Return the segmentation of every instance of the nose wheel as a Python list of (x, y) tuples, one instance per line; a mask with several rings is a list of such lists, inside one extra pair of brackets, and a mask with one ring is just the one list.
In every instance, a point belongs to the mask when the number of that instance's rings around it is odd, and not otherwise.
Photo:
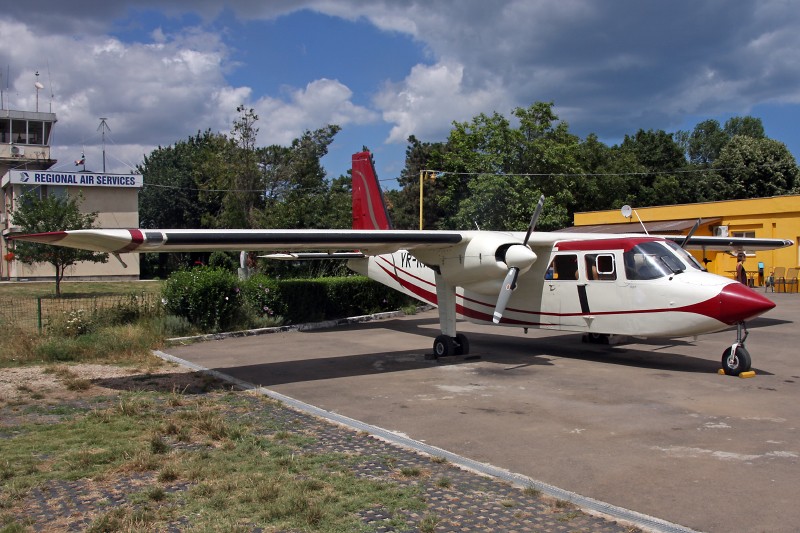
[(737, 338), (736, 342), (726, 349), (723, 353), (721, 361), (725, 374), (733, 376), (737, 376), (743, 372), (750, 370), (751, 364), (751, 357), (744, 344), (748, 334), (745, 324), (742, 322), (737, 325)]

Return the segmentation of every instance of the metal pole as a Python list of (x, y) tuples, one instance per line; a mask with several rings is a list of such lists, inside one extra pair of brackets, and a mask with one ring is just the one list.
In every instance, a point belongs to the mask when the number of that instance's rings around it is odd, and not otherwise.
[(424, 171), (420, 169), (419, 188), (419, 229), (422, 230), (423, 228), (423, 175)]
[(38, 330), (39, 334), (42, 334), (42, 297), (37, 297), (37, 316)]

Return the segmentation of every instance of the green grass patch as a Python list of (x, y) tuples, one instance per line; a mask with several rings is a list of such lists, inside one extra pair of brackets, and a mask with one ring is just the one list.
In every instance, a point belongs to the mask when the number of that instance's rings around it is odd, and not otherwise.
[[(62, 297), (70, 297), (104, 295), (125, 295), (133, 293), (160, 293), (164, 281), (152, 280), (145, 280), (141, 281), (107, 281), (99, 282), (65, 281), (61, 283)], [(17, 282), (0, 284), (0, 298), (22, 298), (55, 297), (55, 283), (51, 281), (43, 281), (41, 282)]]
[[(425, 509), (419, 489), (402, 487), (398, 483), (357, 478), (349, 467), (357, 458), (339, 453), (315, 453), (303, 448), (310, 438), (282, 432), (279, 439), (246, 416), (249, 410), (275, 408), (274, 401), (257, 399), (262, 405), (254, 406), (251, 399), (243, 400), (240, 394), (216, 393), (199, 397), (182, 396), (180, 402), (173, 401), (174, 393), (138, 393), (123, 393), (116, 401), (90, 411), (70, 410), (71, 418), (56, 422), (18, 426), (14, 435), (0, 440), (0, 531), (13, 531), (19, 526), (10, 510), (22, 506), (29, 491), (52, 480), (77, 480), (100, 483), (135, 474), (152, 475), (152, 482), (144, 484), (139, 491), (129, 495), (127, 503), (104, 510), (100, 505), (88, 531), (134, 530), (164, 530), (177, 519), (189, 519), (188, 527), (198, 531), (249, 530), (257, 527), (278, 530), (337, 532), (366, 530), (356, 513), (376, 506), (391, 511)], [(176, 482), (189, 484), (178, 494), (169, 491), (169, 485)], [(57, 367), (52, 372), (65, 372)]]

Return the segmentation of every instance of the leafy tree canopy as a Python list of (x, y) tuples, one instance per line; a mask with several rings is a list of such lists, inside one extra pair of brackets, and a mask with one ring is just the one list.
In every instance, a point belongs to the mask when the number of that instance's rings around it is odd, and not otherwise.
[[(49, 195), (43, 198), (23, 196), (12, 214), (13, 224), (19, 226), (22, 233), (39, 233), (93, 228), (98, 213), (84, 213), (80, 211), (81, 196), (74, 197)], [(105, 263), (108, 259), (108, 254), (70, 248), (20, 241), (15, 244), (14, 252), (18, 259), (26, 264), (47, 263), (53, 265), (55, 272), (55, 291), (57, 296), (61, 295), (60, 285), (67, 268), (81, 261), (87, 261)]]

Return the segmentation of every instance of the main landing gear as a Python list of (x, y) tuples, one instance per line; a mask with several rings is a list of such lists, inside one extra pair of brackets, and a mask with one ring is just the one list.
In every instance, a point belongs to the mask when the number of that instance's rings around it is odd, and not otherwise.
[(723, 353), (721, 361), (725, 374), (733, 376), (737, 376), (743, 372), (750, 370), (751, 364), (751, 358), (749, 353), (744, 346), (745, 341), (748, 335), (748, 331), (744, 322), (737, 323), (737, 338), (736, 342), (726, 349)]
[(435, 338), (433, 346), (433, 353), (435, 358), (451, 356), (466, 355), (469, 353), (469, 342), (467, 338), (464, 334), (458, 333), (454, 338), (447, 335), (440, 335)]

